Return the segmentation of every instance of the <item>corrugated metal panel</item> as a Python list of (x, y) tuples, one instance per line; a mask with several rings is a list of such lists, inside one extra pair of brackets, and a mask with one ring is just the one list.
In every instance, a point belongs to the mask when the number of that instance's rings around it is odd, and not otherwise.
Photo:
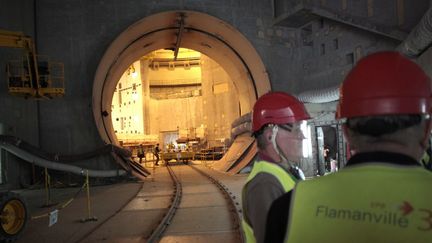
[(234, 163), (232, 168), (228, 170), (228, 173), (233, 175), (236, 174), (237, 174), (253, 160), (258, 151), (257, 148), (257, 144), (255, 141), (246, 152), (246, 154), (239, 160), (235, 163)]
[(223, 158), (218, 161), (214, 163), (213, 167), (214, 169), (226, 172), (236, 163), (251, 145), (254, 141), (255, 140), (248, 132), (237, 137)]

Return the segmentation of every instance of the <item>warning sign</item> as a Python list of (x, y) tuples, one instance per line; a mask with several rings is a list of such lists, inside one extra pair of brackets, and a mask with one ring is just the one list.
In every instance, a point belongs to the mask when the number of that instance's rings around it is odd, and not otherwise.
[(49, 213), (49, 224), (48, 226), (50, 227), (56, 223), (57, 223), (58, 217), (58, 211), (57, 209)]

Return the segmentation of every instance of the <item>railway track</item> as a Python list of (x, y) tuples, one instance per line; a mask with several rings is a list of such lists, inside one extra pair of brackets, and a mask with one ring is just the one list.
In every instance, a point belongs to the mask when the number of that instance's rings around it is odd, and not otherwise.
[[(222, 237), (225, 242), (243, 242), (243, 237), (240, 228), (241, 223), (237, 210), (238, 201), (236, 202), (228, 188), (215, 178), (194, 166), (190, 165), (181, 165), (179, 166), (167, 166), (176, 190), (172, 203), (167, 213), (156, 229), (148, 239), (148, 242), (158, 242), (164, 239), (164, 232), (168, 232), (167, 238), (171, 239), (175, 237), (180, 238), (184, 238), (185, 242), (191, 239), (190, 234), (194, 235), (199, 234), (204, 242), (220, 242)], [(217, 188), (218, 193), (222, 196), (224, 202), (216, 200), (204, 200), (204, 202), (189, 203), (197, 197), (206, 197), (206, 194), (215, 194), (212, 188)], [(189, 225), (178, 225), (183, 223), (188, 222), (188, 218), (196, 218), (198, 215), (198, 222), (189, 222)], [(221, 229), (217, 221), (222, 220), (224, 225), (230, 227)], [(189, 187), (189, 192), (183, 193), (183, 187)], [(180, 213), (176, 216), (177, 212), (182, 209), (188, 213)], [(207, 210), (207, 214), (200, 214), (201, 212)], [(209, 184), (203, 184), (205, 180), (209, 181)], [(227, 222), (225, 216), (228, 216), (230, 222)], [(206, 227), (196, 227), (200, 225), (206, 225)], [(197, 196), (198, 193), (205, 194), (201, 196)], [(181, 203), (182, 201), (186, 202), (182, 207)], [(214, 220), (214, 224), (208, 222)], [(219, 235), (212, 233), (216, 231)], [(224, 236), (220, 236), (221, 231)], [(198, 188), (193, 189), (193, 187), (202, 187)], [(215, 208), (218, 210), (210, 210)]]
[[(79, 241), (81, 242), (92, 242), (96, 241), (119, 242), (125, 241), (130, 242), (222, 242), (226, 243), (243, 241), (241, 226), (239, 204), (228, 188), (215, 178), (193, 165), (172, 165), (164, 167), (160, 167), (156, 169), (154, 182), (147, 182), (147, 189), (145, 187), (124, 208), (119, 210), (106, 221), (101, 223)], [(128, 225), (136, 230), (127, 229)], [(137, 211), (130, 213), (132, 209)], [(140, 205), (141, 209), (136, 208)], [(153, 188), (153, 192), (149, 189)]]

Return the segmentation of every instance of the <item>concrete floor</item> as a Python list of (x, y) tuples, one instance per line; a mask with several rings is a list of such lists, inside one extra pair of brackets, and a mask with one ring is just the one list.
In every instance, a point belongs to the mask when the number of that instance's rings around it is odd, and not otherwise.
[(216, 186), (211, 181), (188, 166), (173, 166), (172, 168), (182, 184), (182, 200), (176, 213), (171, 223), (168, 227), (163, 237), (160, 242), (188, 242), (197, 243), (201, 242), (210, 243), (216, 243), (220, 242), (231, 243), (240, 242), (238, 229), (238, 225), (233, 223), (233, 216), (228, 207), (228, 203), (224, 196)]
[[(88, 218), (87, 201), (83, 191), (70, 205), (59, 211), (57, 223), (48, 228), (48, 217), (28, 221), (27, 227), (17, 242), (128, 242), (144, 242), (165, 212), (173, 194), (172, 182), (164, 166), (149, 170), (153, 173), (142, 182), (128, 182), (104, 186), (91, 187), (91, 216), (95, 216), (99, 220), (82, 223), (81, 219)], [(208, 221), (213, 226), (220, 225), (219, 232), (207, 232), (206, 228), (211, 226), (199, 222), (198, 218), (214, 210), (214, 214), (218, 215), (218, 201), (220, 196), (216, 189), (209, 189), (204, 185), (209, 183), (203, 178), (201, 183), (184, 181), (184, 193), (190, 196), (185, 197), (176, 216), (178, 221), (184, 221), (178, 226), (167, 230), (166, 234), (161, 242), (237, 242), (228, 234), (219, 233), (229, 231), (224, 224), (225, 220), (222, 214), (220, 224), (213, 220)], [(230, 176), (200, 165), (199, 168), (207, 172), (227, 186), (239, 204), (242, 187), (247, 175)], [(28, 203), (31, 216), (40, 215), (51, 211), (55, 208), (41, 208), (46, 199), (44, 190), (28, 190), (20, 192)], [(53, 202), (63, 202), (75, 195), (79, 188), (64, 188), (62, 189), (53, 189), (51, 193)], [(189, 225), (198, 229), (196, 234), (184, 233), (189, 230), (180, 225)], [(205, 203), (213, 202), (212, 207), (204, 207)]]

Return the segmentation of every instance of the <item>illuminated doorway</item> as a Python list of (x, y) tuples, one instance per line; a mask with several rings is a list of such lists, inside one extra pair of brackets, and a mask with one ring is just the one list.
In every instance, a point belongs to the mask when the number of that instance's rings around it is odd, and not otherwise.
[[(150, 53), (133, 62), (124, 72), (117, 85), (112, 98), (111, 111), (112, 122), (116, 138), (122, 146), (136, 148), (140, 145), (151, 147), (157, 143), (161, 144), (162, 151), (173, 147), (178, 148), (178, 142), (186, 143), (190, 141), (203, 147), (225, 146), (231, 135), (231, 123), (240, 116), (238, 91), (230, 77), (218, 63), (201, 53), (190, 49), (180, 48), (177, 58), (173, 59), (173, 51), (161, 49)], [(165, 134), (176, 134), (175, 138), (168, 141)]]
[[(239, 99), (238, 104), (233, 104), (236, 110), (240, 110), (240, 116), (250, 112), (254, 103), (257, 98), (270, 90), (270, 82), (265, 68), (258, 54), (252, 45), (242, 34), (229, 24), (215, 17), (202, 13), (182, 10), (159, 13), (145, 18), (131, 25), (112, 42), (100, 62), (96, 73), (93, 88), (93, 111), (95, 122), (102, 139), (107, 143), (119, 144), (113, 125), (113, 118), (111, 114), (113, 94), (116, 89), (119, 81), (126, 70), (137, 60), (151, 52), (162, 49), (167, 49), (178, 51), (180, 47), (196, 50), (218, 63), (232, 80)], [(207, 131), (218, 131), (220, 124), (215, 122), (212, 129)], [(215, 82), (216, 91), (225, 89), (224, 85), (218, 86)]]

